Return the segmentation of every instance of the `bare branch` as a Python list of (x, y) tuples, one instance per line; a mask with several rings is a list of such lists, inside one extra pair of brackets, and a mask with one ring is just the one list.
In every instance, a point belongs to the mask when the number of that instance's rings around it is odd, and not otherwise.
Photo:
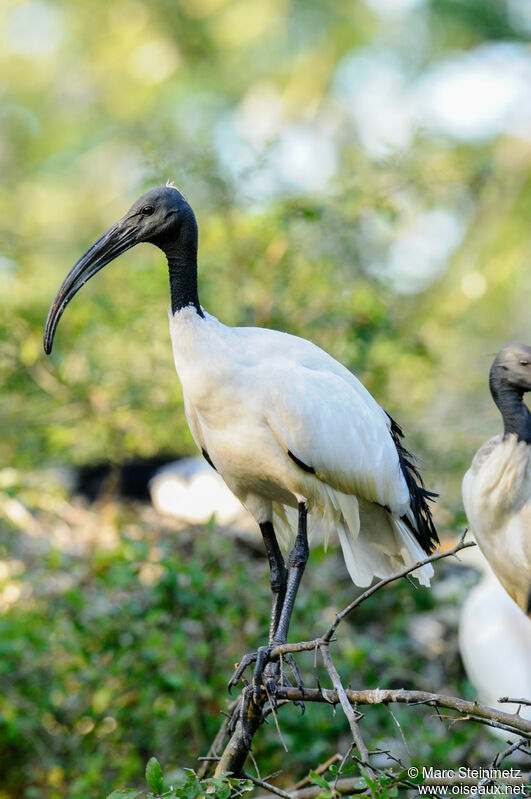
[(497, 753), (493, 761), (491, 766), (493, 770), (498, 768), (499, 764), (508, 756), (514, 751), (519, 750), (523, 752), (529, 756), (531, 756), (531, 752), (529, 749), (529, 745), (526, 741), (518, 740), (505, 749)]
[(320, 648), (324, 664), (327, 670), (348, 722), (352, 733), (353, 740), (359, 753), (361, 761), (368, 766), (368, 751), (360, 732), (352, 705), (348, 698), (330, 654), (328, 645), (323, 643)]
[(510, 698), (506, 696), (498, 699), (497, 701), (500, 703), (512, 703), (516, 704), (521, 705), (531, 706), (531, 699), (527, 698)]
[[(248, 692), (252, 691), (252, 686), (246, 686), (243, 690), (238, 701), (243, 704), (239, 707), (244, 708), (239, 714), (234, 731), (222, 754), (215, 771), (215, 777), (220, 776), (228, 772), (232, 772), (235, 776), (239, 776), (251, 747), (252, 738), (263, 721), (262, 709), (265, 702), (265, 697), (259, 706), (255, 705), (253, 701), (245, 701)], [(234, 712), (238, 712), (238, 706)]]
[[(353, 778), (345, 778), (338, 781), (334, 788), (335, 793), (341, 795), (347, 794), (356, 795), (365, 795), (369, 794), (369, 790), (366, 786), (359, 787), (360, 776)], [(286, 795), (291, 799), (314, 799), (324, 790), (321, 787), (313, 785), (300, 789), (291, 791)], [(256, 799), (268, 799), (266, 796), (260, 795)]]
[[(466, 700), (458, 697), (421, 691), (401, 689), (378, 689), (353, 690), (349, 689), (344, 691), (350, 705), (371, 705), (395, 703), (412, 704), (425, 704), (429, 706), (448, 708), (468, 716), (472, 720), (480, 723), (491, 722), (492, 726), (500, 726), (508, 731), (519, 734), (526, 739), (531, 739), (531, 721), (516, 714), (510, 714), (500, 710), (489, 707), (478, 702)], [(340, 704), (340, 698), (336, 690), (304, 688), (304, 693), (297, 688), (289, 687), (278, 687), (278, 697), (283, 699), (298, 700), (303, 699), (308, 702), (326, 702), (332, 704)]]
[(394, 722), (397, 727), (406, 751), (411, 758), (411, 752), (401, 725), (398, 719), (391, 708), (388, 703), (386, 707)]
[(405, 577), (418, 568), (422, 566), (454, 555), (458, 552), (465, 548), (476, 546), (475, 542), (470, 542), (466, 543), (464, 541), (467, 531), (466, 529), (458, 542), (453, 548), (443, 553), (438, 552), (426, 558), (413, 566), (407, 567), (395, 574), (381, 580), (376, 583), (364, 592), (337, 614), (335, 620), (322, 637), (322, 640), (328, 642), (332, 637), (339, 624), (356, 608), (363, 602), (383, 587), (403, 577)]
[[(450, 729), (459, 722), (473, 721), (476, 723), (480, 724), (501, 730), (505, 732), (513, 733), (516, 731), (504, 723), (494, 720), (485, 719), (467, 714), (459, 717), (442, 714), (440, 714), (440, 719), (450, 721), (449, 729)], [(518, 734), (523, 735), (525, 739), (525, 733), (519, 731)], [(521, 740), (525, 742), (524, 739)]]

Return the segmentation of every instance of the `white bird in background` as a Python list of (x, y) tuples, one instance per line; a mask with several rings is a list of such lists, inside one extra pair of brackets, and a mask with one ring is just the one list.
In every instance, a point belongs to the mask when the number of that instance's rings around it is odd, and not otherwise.
[(526, 614), (531, 615), (531, 415), (523, 400), (523, 394), (531, 389), (531, 347), (518, 343), (509, 343), (498, 352), (491, 367), (489, 382), (492, 396), (503, 417), (504, 433), (491, 438), (477, 452), (463, 480), (463, 498), (466, 514), (478, 544), (495, 574), (508, 593)]
[[(411, 457), (401, 444), (402, 431), (361, 384), (346, 368), (308, 340), (268, 329), (227, 327), (200, 307), (197, 286), (197, 226), (193, 210), (179, 190), (170, 185), (149, 191), (81, 257), (63, 282), (50, 309), (45, 327), (44, 348), (50, 354), (55, 330), (66, 305), (87, 280), (116, 257), (139, 242), (151, 242), (164, 251), (168, 262), (171, 294), (170, 331), (176, 368), (182, 384), (187, 419), (197, 447), (260, 525), (269, 562), (273, 598), (269, 642), (245, 662), (256, 659), (255, 684), (259, 686), (270, 645), (285, 643), (295, 598), (309, 553), (308, 534), (318, 524), (337, 529), (348, 570), (356, 585), (368, 586), (374, 577), (386, 577), (398, 569), (420, 562), (438, 541), (427, 502), (431, 495), (425, 490)], [(428, 563), (414, 572), (420, 583), (428, 586), (433, 570)], [(275, 534), (291, 549), (287, 569)]]
[(216, 524), (233, 529), (254, 541), (258, 532), (254, 520), (229, 489), (219, 474), (200, 456), (190, 456), (168, 464), (157, 470), (149, 482), (149, 489), (153, 505), (160, 513), (172, 516), (180, 521), (186, 526), (191, 524), (204, 525), (214, 518)]
[[(475, 688), (480, 701), (492, 707), (496, 707), (506, 712), (518, 712), (518, 704), (499, 703), (498, 699), (505, 696), (514, 698), (531, 697), (531, 620), (525, 616), (503, 588), (478, 548), (474, 547), (459, 553), (465, 566), (473, 566), (482, 573), (482, 579), (469, 593), (462, 605), (459, 618), (459, 647), (468, 678)], [(520, 712), (523, 717), (531, 719), (531, 707), (522, 705)], [(506, 740), (508, 735), (506, 731), (490, 727), (491, 732)]]

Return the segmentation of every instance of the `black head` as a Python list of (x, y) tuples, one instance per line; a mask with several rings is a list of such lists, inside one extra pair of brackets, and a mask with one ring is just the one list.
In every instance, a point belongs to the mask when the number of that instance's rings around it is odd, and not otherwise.
[(159, 247), (169, 256), (179, 243), (184, 240), (194, 259), (197, 252), (197, 226), (194, 214), (184, 195), (169, 182), (167, 185), (155, 188), (140, 197), (123, 217), (95, 242), (76, 263), (63, 282), (50, 308), (46, 322), (44, 336), (44, 349), (47, 354), (51, 353), (55, 331), (66, 306), (84, 284), (106, 265), (137, 244), (143, 242), (151, 243)]
[(195, 228), (195, 217), (191, 208), (183, 194), (175, 187), (169, 184), (151, 190), (138, 199), (118, 224), (123, 227), (130, 227), (135, 229), (136, 239), (134, 243), (143, 242), (152, 243), (164, 250), (169, 242), (175, 241), (184, 226), (188, 230), (191, 222)]
[(516, 342), (512, 342), (501, 348), (495, 358), (490, 371), (490, 384), (493, 395), (504, 387), (523, 393), (531, 391), (531, 346)]

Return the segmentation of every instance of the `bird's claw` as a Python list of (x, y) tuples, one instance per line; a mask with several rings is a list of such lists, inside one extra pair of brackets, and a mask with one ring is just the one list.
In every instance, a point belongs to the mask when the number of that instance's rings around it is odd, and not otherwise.
[[(238, 682), (249, 665), (255, 662), (252, 685), (253, 689), (253, 702), (258, 705), (261, 699), (262, 683), (262, 678), (267, 667), (270, 665), (268, 661), (270, 654), (275, 645), (260, 646), (257, 651), (246, 654), (242, 657), (228, 683), (228, 690), (230, 695), (231, 690)], [(274, 677), (277, 681), (279, 674), (279, 668), (278, 663), (270, 664), (273, 668), (269, 670), (268, 677)], [(274, 669), (275, 674), (271, 673)]]
[(238, 682), (242, 676), (244, 672), (249, 665), (257, 660), (258, 652), (250, 653), (244, 655), (241, 660), (237, 665), (235, 670), (228, 683), (228, 691), (230, 695), (232, 689)]
[[(294, 657), (290, 652), (285, 655), (285, 660), (289, 665), (291, 669), (295, 679), (297, 686), (301, 692), (304, 698), (304, 684), (300, 670), (296, 661)], [(301, 708), (301, 715), (304, 715), (305, 711), (305, 704), (303, 700), (293, 700), (293, 704)]]

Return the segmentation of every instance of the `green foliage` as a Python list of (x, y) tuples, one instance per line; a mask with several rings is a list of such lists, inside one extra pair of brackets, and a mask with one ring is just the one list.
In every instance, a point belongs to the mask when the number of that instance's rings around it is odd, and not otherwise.
[[(160, 520), (148, 507), (102, 502), (94, 509), (66, 502), (52, 478), (40, 475), (34, 489), (30, 479), (23, 490), (13, 483), (13, 494), (33, 503), (36, 512), (32, 536), (14, 524), (0, 532), (0, 767), (3, 791), (9, 799), (86, 799), (121, 787), (140, 788), (146, 763), (154, 753), (164, 768), (166, 789), (181, 782), (184, 768), (197, 768), (197, 757), (206, 753), (227, 705), (227, 681), (241, 654), (262, 644), (267, 633), (270, 598), (266, 559), (226, 536), (216, 525), (186, 530)], [(342, 674), (356, 687), (398, 686), (464, 694), (470, 692), (458, 660), (454, 608), (468, 581), (454, 578), (451, 564), (440, 564), (435, 590), (414, 589), (407, 581), (381, 592), (359, 608), (351, 622), (344, 625), (334, 645), (335, 660)], [(263, 774), (283, 769), (283, 780), (294, 782), (347, 744), (345, 719), (326, 705), (309, 705), (304, 716), (294, 707), (280, 709), (279, 721), (290, 755), (286, 756), (272, 724), (260, 730), (253, 749)], [(343, 567), (340, 552), (313, 547), (294, 616), (292, 639), (306, 639), (326, 629), (335, 612), (351, 599), (355, 591)], [(418, 761), (430, 763), (483, 762), (497, 750), (481, 729), (465, 725), (452, 727), (452, 734), (425, 708), (394, 709)], [(365, 710), (371, 747), (401, 746), (395, 722), (384, 707)], [(314, 667), (312, 652), (296, 656), (308, 687), (330, 684), (321, 664)], [(147, 777), (152, 790), (160, 790), (158, 766), (152, 761)], [(437, 633), (428, 646), (416, 634), (426, 626)], [(450, 582), (438, 598), (437, 585), (446, 573)]]
[(107, 796), (106, 799), (134, 799), (139, 796), (141, 792), (133, 789), (117, 789)]
[(349, 780), (347, 788), (344, 783), (341, 787), (341, 795), (347, 797), (355, 797), (361, 794), (369, 796), (373, 799), (393, 799), (399, 795), (397, 791), (413, 787), (422, 782), (422, 777), (411, 779), (407, 770), (395, 767), (385, 769), (379, 768), (370, 772), (361, 763), (348, 760), (340, 766), (335, 764), (330, 766), (324, 776), (313, 771), (309, 771), (309, 782), (323, 789), (315, 799), (335, 799), (338, 795), (336, 788), (338, 780)]
[(221, 777), (200, 779), (194, 769), (184, 769), (182, 777), (166, 788), (162, 769), (157, 759), (153, 756), (148, 762), (146, 768), (146, 780), (151, 791), (145, 794), (141, 791), (129, 789), (120, 789), (111, 793), (105, 799), (118, 799), (129, 796), (133, 799), (141, 795), (146, 799), (209, 799), (229, 799), (241, 796), (253, 789), (253, 783), (247, 779), (236, 779), (227, 774)]
[[(162, 770), (156, 759), (152, 758), (148, 763), (146, 770), (146, 778), (152, 791), (146, 794), (141, 792), (127, 789), (115, 791), (106, 797), (106, 799), (117, 799), (128, 797), (132, 799), (141, 795), (147, 799), (234, 799), (254, 789), (251, 780), (231, 778), (229, 775), (217, 778), (199, 779), (195, 771), (191, 769), (184, 769), (184, 777), (165, 791), (162, 786)], [(149, 774), (150, 766), (153, 762), (157, 763), (158, 769), (156, 778)]]

